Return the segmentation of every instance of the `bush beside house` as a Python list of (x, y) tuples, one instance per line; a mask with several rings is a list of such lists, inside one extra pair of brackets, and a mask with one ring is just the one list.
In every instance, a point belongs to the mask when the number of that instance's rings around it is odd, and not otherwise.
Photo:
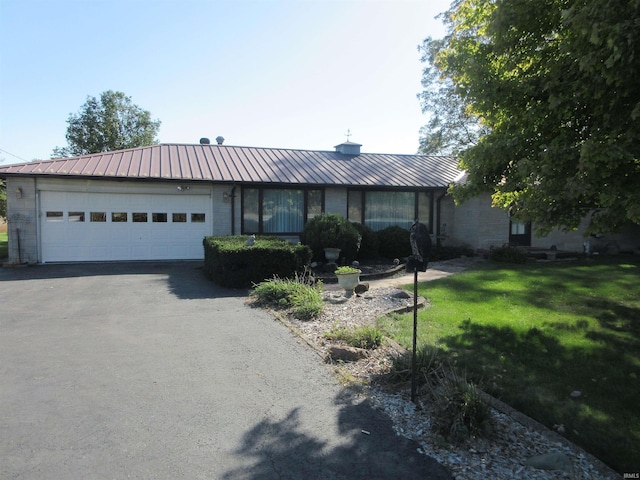
[(248, 236), (219, 236), (217, 237), (206, 237), (203, 241), (205, 258), (204, 265), (205, 274), (212, 280), (222, 286), (234, 288), (245, 288), (276, 276), (283, 278), (293, 277), (296, 272), (303, 272), (311, 260), (311, 250), (305, 245), (293, 245), (286, 241), (276, 237), (268, 236), (258, 236), (253, 245), (247, 245)]

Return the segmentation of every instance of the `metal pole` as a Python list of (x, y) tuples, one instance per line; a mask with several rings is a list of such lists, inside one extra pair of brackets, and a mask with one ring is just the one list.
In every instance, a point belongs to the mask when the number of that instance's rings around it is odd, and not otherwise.
[(416, 373), (417, 365), (417, 302), (418, 280), (418, 270), (417, 265), (414, 268), (414, 307), (413, 330), (413, 340), (411, 384), (411, 401), (415, 403), (417, 388), (417, 371)]

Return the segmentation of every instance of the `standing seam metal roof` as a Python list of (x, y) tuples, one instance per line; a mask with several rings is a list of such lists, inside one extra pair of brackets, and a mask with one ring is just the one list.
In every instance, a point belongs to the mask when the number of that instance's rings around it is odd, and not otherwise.
[(160, 144), (150, 146), (63, 159), (46, 160), (12, 165), (0, 166), (0, 177), (15, 176), (47, 176), (87, 178), (147, 179), (302, 185), (307, 184), (337, 186), (396, 188), (446, 187), (462, 174), (454, 157), (439, 156), (379, 154), (362, 153), (356, 156), (346, 155), (333, 151), (322, 151), (193, 144)]

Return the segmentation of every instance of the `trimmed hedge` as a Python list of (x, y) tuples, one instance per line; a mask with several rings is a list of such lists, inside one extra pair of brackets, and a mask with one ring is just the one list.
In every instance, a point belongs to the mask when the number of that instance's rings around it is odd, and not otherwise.
[(375, 259), (379, 257), (379, 250), (380, 244), (377, 233), (368, 227), (362, 224), (352, 222), (352, 224), (361, 236), (360, 247), (357, 254), (357, 258), (361, 260), (364, 259)]
[(381, 257), (390, 259), (407, 257), (412, 255), (412, 251), (410, 241), (410, 233), (408, 230), (398, 226), (390, 226), (378, 231), (377, 234), (379, 241), (379, 252)]
[(297, 272), (302, 272), (311, 261), (311, 251), (306, 245), (293, 245), (286, 241), (277, 237), (267, 236), (257, 236), (254, 246), (246, 246), (248, 236), (218, 236), (216, 237), (205, 237), (203, 241), (205, 257), (204, 264), (204, 271), (207, 277), (219, 285), (234, 288), (245, 288), (277, 276), (281, 278), (291, 277)]

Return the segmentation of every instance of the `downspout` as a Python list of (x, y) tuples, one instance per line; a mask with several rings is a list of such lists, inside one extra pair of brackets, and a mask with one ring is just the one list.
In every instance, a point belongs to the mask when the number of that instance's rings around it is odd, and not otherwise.
[(235, 237), (235, 193), (236, 185), (233, 185), (230, 195), (231, 203), (231, 235)]

